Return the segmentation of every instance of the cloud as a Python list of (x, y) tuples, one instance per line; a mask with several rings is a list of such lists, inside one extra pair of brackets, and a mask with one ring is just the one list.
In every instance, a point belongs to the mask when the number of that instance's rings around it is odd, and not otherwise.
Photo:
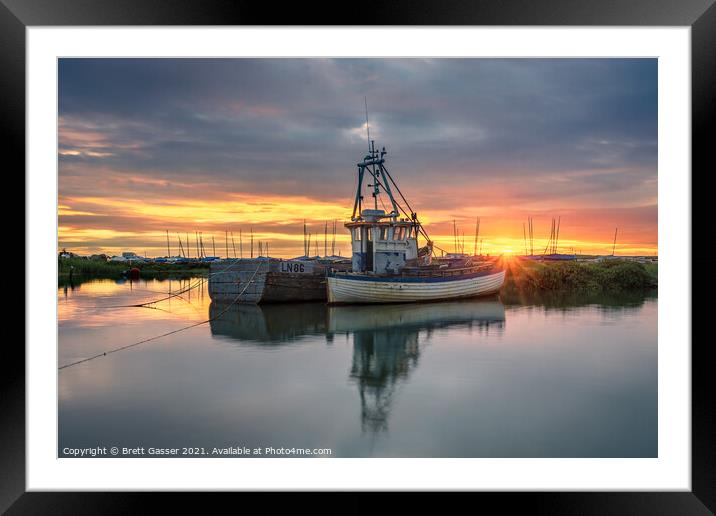
[[(118, 198), (165, 207), (170, 202), (184, 210), (198, 209), (191, 199), (211, 204), (230, 202), (232, 195), (284, 198), (289, 210), (296, 195), (304, 198), (303, 205), (352, 207), (356, 163), (366, 152), (364, 97), (368, 99), (371, 137), (388, 150), (389, 168), (418, 211), (438, 221), (459, 213), (503, 214), (578, 209), (633, 209), (657, 203), (657, 60), (653, 59), (64, 59), (59, 60), (59, 185), (61, 202), (77, 212), (97, 210), (65, 203), (67, 198), (99, 198), (108, 212)], [(89, 222), (78, 214), (60, 213), (60, 222), (73, 215), (73, 225)], [(108, 230), (115, 222), (100, 214)], [(154, 225), (146, 217), (137, 224)], [(656, 219), (649, 232), (656, 233)]]

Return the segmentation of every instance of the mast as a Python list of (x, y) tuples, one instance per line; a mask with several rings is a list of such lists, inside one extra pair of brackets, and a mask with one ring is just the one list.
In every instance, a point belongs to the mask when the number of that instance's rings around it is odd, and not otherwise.
[[(364, 101), (366, 120), (366, 134), (368, 142), (368, 152), (361, 162), (356, 164), (358, 175), (357, 185), (355, 191), (354, 205), (350, 220), (354, 222), (361, 222), (366, 221), (363, 217), (364, 206), (363, 183), (367, 173), (371, 182), (366, 184), (372, 191), (374, 213), (370, 214), (369, 222), (378, 222), (382, 219), (389, 219), (392, 224), (398, 222), (402, 212), (405, 216), (404, 221), (412, 224), (416, 232), (415, 240), (418, 244), (418, 234), (422, 234), (426, 239), (428, 246), (432, 248), (433, 242), (421, 224), (416, 213), (412, 208), (386, 167), (385, 163), (387, 151), (383, 146), (381, 150), (376, 150), (375, 141), (370, 137), (367, 98), (365, 96)], [(380, 201), (386, 211), (390, 209), (390, 213), (381, 212), (378, 208), (379, 195), (386, 194), (391, 208), (386, 208), (382, 197)], [(393, 188), (400, 197), (404, 205), (398, 204), (393, 192)], [(304, 245), (310, 250), (310, 242)]]
[(614, 238), (613, 245), (612, 256), (616, 255), (615, 254), (615, 247), (616, 243), (617, 233), (618, 228), (615, 228)]
[(370, 144), (371, 142), (370, 137), (369, 126), (368, 113), (367, 100), (367, 96), (364, 96), (365, 109), (366, 125), (367, 136), (368, 146), (368, 150), (369, 154), (371, 152), (371, 148)]
[(389, 198), (392, 209), (391, 213), (386, 214), (386, 218), (396, 219), (400, 212), (391, 190), (389, 182), (389, 175), (384, 166), (385, 161), (384, 157), (387, 153), (384, 148), (380, 151), (376, 151), (374, 141), (370, 139), (367, 101), (367, 97), (364, 99), (365, 103), (366, 125), (368, 144), (368, 154), (364, 157), (363, 161), (357, 164), (358, 170), (358, 181), (353, 211), (351, 218), (352, 221), (361, 220), (363, 202), (362, 189), (366, 170), (370, 175), (373, 183), (366, 186), (372, 187), (372, 194), (374, 201), (374, 209), (378, 210), (378, 197), (382, 188)]
[(333, 223), (333, 232), (332, 237), (331, 252), (331, 256), (335, 256), (335, 248), (336, 228), (336, 221), (334, 218)]
[(473, 255), (477, 255), (477, 245), (479, 234), (480, 221), (480, 217), (476, 217), (476, 229), (474, 242), (474, 246)]
[(556, 236), (555, 247), (555, 254), (559, 253), (558, 252), (559, 233), (561, 222), (561, 216), (559, 216), (557, 224)]
[(183, 245), (181, 239), (181, 237), (179, 233), (177, 233), (179, 244), (180, 250), (182, 257), (186, 257), (184, 251)]

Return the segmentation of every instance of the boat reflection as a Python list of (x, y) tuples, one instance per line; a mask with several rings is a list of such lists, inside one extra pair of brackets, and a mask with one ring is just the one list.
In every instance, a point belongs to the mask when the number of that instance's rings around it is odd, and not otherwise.
[(353, 334), (353, 352), (350, 376), (358, 385), (361, 407), (361, 427), (364, 432), (378, 433), (388, 430), (388, 420), (394, 396), (401, 384), (407, 382), (409, 375), (417, 366), (422, 348), (429, 342), (432, 332), (437, 329), (459, 326), (477, 328), (481, 331), (503, 331), (505, 316), (504, 307), (498, 298), (438, 303), (418, 304), (343, 306), (333, 306), (328, 309), (328, 334), (347, 333)]
[(225, 305), (212, 303), (210, 309), (212, 335), (232, 337), (244, 344), (281, 345), (308, 334), (325, 334), (327, 342), (331, 343), (338, 334), (352, 337), (353, 350), (349, 378), (358, 386), (361, 408), (361, 427), (364, 432), (378, 433), (388, 430), (388, 421), (394, 396), (399, 387), (406, 383), (418, 364), (421, 352), (430, 341), (433, 333), (442, 329), (460, 327), (477, 333), (502, 332), (505, 324), (505, 310), (501, 300), (493, 298), (434, 303), (411, 304), (335, 306), (326, 307), (323, 303), (272, 305), (234, 305), (227, 309)]
[(222, 303), (212, 302), (209, 308), (211, 335), (228, 337), (247, 343), (275, 345), (279, 345), (293, 341), (305, 335), (326, 334), (326, 303), (268, 304), (264, 305), (244, 304), (236, 304), (228, 306)]

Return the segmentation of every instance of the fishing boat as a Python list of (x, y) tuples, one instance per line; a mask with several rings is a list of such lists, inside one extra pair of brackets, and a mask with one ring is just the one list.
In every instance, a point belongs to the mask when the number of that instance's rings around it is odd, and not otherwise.
[[(358, 182), (351, 221), (345, 224), (351, 235), (352, 257), (350, 271), (327, 270), (328, 302), (332, 304), (377, 303), (396, 303), (438, 301), (487, 295), (497, 293), (504, 283), (505, 270), (494, 261), (481, 261), (471, 257), (459, 260), (433, 260), (433, 243), (386, 167), (386, 149), (376, 150), (374, 141), (369, 139), (369, 153), (358, 164)], [(363, 208), (363, 183), (366, 178), (371, 181), (373, 208)], [(426, 239), (426, 245), (420, 248), (417, 241), (421, 235)], [(393, 193), (394, 189), (403, 202), (399, 204)], [(378, 209), (379, 197), (384, 209)], [(382, 195), (387, 199), (389, 206), (385, 206)]]

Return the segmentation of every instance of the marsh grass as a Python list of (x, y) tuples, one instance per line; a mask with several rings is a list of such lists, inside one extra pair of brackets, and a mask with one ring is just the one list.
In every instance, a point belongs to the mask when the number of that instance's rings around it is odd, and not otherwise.
[(508, 287), (520, 289), (532, 289), (565, 292), (586, 292), (590, 293), (605, 292), (613, 292), (651, 289), (657, 287), (658, 268), (657, 264), (643, 264), (632, 261), (615, 259), (598, 262), (550, 262), (544, 263), (528, 261), (521, 261), (517, 266), (509, 267), (506, 280)]
[(166, 273), (188, 273), (192, 274), (196, 273), (200, 273), (208, 270), (208, 264), (204, 263), (149, 263), (109, 262), (102, 260), (94, 260), (82, 258), (58, 258), (58, 276), (68, 276), (72, 267), (73, 275), (89, 275), (98, 277), (117, 278), (121, 276), (123, 272), (133, 267), (137, 267), (142, 275), (154, 275)]

